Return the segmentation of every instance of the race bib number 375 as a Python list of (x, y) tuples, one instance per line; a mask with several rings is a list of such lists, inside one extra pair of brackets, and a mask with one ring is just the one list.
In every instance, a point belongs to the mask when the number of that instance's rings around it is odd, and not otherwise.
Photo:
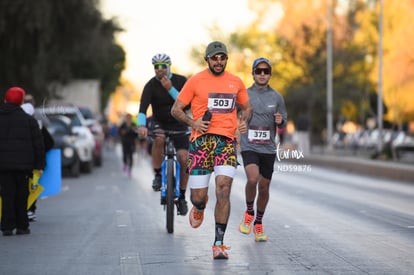
[(248, 141), (249, 143), (260, 144), (269, 144), (270, 142), (270, 129), (267, 127), (260, 127), (250, 126), (248, 130)]

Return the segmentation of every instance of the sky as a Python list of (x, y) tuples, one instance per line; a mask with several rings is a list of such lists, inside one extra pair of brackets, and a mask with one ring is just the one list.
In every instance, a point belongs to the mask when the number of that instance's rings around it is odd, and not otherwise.
[(192, 46), (199, 45), (207, 45), (211, 40), (208, 29), (217, 23), (225, 34), (247, 25), (252, 20), (254, 15), (248, 8), (247, 0), (149, 0), (145, 1), (137, 0), (101, 0), (101, 9), (105, 18), (116, 17), (119, 23), (126, 30), (117, 36), (117, 40), (125, 48), (127, 61), (123, 76), (134, 84), (139, 90), (155, 74), (150, 59), (157, 53), (167, 53), (172, 59), (172, 71), (187, 75), (199, 70), (189, 56)]

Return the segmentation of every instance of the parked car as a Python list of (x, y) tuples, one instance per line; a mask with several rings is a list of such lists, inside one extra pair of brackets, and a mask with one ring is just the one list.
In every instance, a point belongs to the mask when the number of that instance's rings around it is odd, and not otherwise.
[(63, 171), (67, 170), (70, 176), (77, 177), (80, 175), (80, 160), (77, 149), (80, 145), (77, 141), (78, 137), (72, 130), (71, 122), (69, 118), (64, 116), (56, 116), (49, 119), (46, 127), (54, 139), (55, 143), (55, 148), (59, 148), (61, 151), (61, 157), (62, 169)]
[(393, 158), (396, 160), (401, 160), (405, 161), (414, 162), (414, 135), (403, 131), (399, 131), (398, 134), (391, 143), (391, 147)]
[(94, 164), (97, 166), (102, 166), (103, 152), (103, 148), (105, 136), (102, 125), (92, 112), (90, 108), (86, 107), (79, 107), (79, 109), (85, 120), (87, 125), (91, 131), (94, 137), (95, 142), (94, 157)]
[(46, 117), (50, 120), (57, 117), (65, 116), (70, 119), (70, 124), (72, 128), (72, 132), (76, 134), (77, 137), (76, 142), (76, 147), (80, 161), (81, 167), (80, 167), (82, 172), (90, 173), (92, 171), (94, 164), (93, 153), (95, 149), (95, 142), (94, 137), (89, 128), (78, 107), (75, 106), (57, 105), (45, 107), (36, 108), (36, 112), (42, 116)]

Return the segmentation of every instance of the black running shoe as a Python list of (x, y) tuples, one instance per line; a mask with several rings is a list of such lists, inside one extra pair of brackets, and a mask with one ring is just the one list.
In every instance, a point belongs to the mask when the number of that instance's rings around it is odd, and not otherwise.
[(155, 175), (155, 177), (152, 184), (152, 187), (154, 191), (160, 191), (161, 189), (162, 182), (161, 175)]
[(166, 197), (161, 197), (161, 205), (166, 205), (167, 203)]
[(25, 229), (17, 229), (16, 231), (16, 235), (21, 235), (30, 234), (30, 232), (31, 232), (29, 228)]
[(177, 209), (178, 215), (186, 216), (185, 215), (187, 214), (188, 210), (187, 201), (185, 199), (181, 198), (178, 200)]

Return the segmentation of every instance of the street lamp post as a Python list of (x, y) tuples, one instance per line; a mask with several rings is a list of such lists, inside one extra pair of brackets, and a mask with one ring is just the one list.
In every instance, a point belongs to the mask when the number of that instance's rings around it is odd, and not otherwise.
[(333, 126), (332, 103), (333, 100), (332, 97), (332, 56), (332, 0), (328, 0), (327, 9), (328, 24), (327, 29), (327, 141), (328, 151), (333, 151), (333, 143), (332, 139), (333, 135)]
[(380, 5), (378, 29), (379, 33), (378, 52), (378, 86), (377, 109), (377, 121), (379, 134), (378, 151), (379, 153), (382, 152), (383, 146), (383, 119), (382, 86), (382, 71), (383, 47), (382, 42), (383, 44), (383, 0), (380, 0), (379, 3)]

